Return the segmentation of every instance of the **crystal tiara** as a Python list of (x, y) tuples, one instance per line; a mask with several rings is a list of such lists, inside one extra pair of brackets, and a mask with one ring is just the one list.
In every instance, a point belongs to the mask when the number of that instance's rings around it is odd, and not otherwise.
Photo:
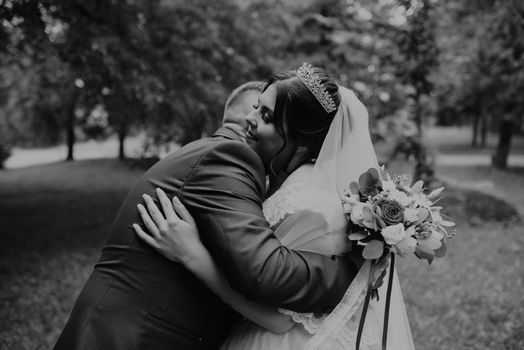
[(320, 103), (327, 113), (330, 113), (336, 110), (337, 108), (333, 99), (327, 91), (322, 85), (319, 76), (313, 70), (312, 64), (304, 63), (301, 67), (297, 69), (296, 74), (306, 86), (312, 93)]

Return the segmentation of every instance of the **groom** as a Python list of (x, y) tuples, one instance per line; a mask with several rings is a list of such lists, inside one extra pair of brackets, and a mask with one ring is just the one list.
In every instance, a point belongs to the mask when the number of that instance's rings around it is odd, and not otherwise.
[(122, 350), (145, 349), (217, 349), (238, 316), (195, 277), (181, 265), (167, 260), (139, 240), (130, 224), (141, 221), (136, 206), (142, 199), (144, 193), (154, 196), (156, 186), (164, 189), (170, 196), (177, 195), (195, 218), (203, 242), (228, 277), (232, 286), (247, 297), (263, 303), (303, 312), (324, 312), (337, 304), (358, 271), (355, 264), (346, 259), (290, 250), (281, 245), (268, 226), (261, 209), (265, 193), (265, 173), (262, 159), (241, 140), (244, 131), (243, 118), (257, 102), (260, 91), (260, 84), (249, 83), (236, 89), (226, 104), (223, 126), (212, 137), (196, 141), (165, 157), (146, 172), (127, 196), (115, 220), (100, 259), (78, 298), (67, 323), (55, 347), (56, 350), (93, 349)]

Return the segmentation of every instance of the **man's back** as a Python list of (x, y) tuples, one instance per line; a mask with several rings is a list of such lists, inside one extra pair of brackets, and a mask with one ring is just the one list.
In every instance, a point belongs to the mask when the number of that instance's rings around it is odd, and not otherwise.
[(234, 132), (222, 127), (215, 137), (194, 142), (162, 160), (147, 172), (128, 195), (116, 219), (100, 260), (78, 299), (55, 349), (216, 349), (236, 316), (181, 265), (170, 263), (135, 237), (131, 224), (141, 222), (136, 205), (142, 201), (143, 192), (154, 196), (156, 186), (163, 188), (169, 196), (177, 195), (195, 218), (201, 238), (233, 288), (250, 299), (300, 312), (327, 312), (338, 303), (358, 270), (355, 264), (344, 258), (290, 250), (283, 246), (274, 235), (263, 215), (261, 206), (265, 191), (265, 176), (263, 163), (254, 151), (246, 145), (235, 140)]
[[(146, 172), (127, 196), (115, 220), (101, 257), (77, 301), (70, 318), (57, 344), (55, 349), (169, 349), (216, 348), (236, 318), (235, 314), (195, 277), (181, 265), (169, 261), (140, 241), (132, 229), (131, 224), (141, 222), (136, 205), (142, 201), (142, 193), (153, 195), (156, 187), (162, 188), (170, 195), (180, 195), (187, 180), (202, 157), (219, 143), (236, 142), (223, 137), (215, 137), (194, 142), (163, 159)], [(221, 169), (207, 169), (212, 173)], [(264, 177), (263, 171), (260, 175), (260, 183)]]

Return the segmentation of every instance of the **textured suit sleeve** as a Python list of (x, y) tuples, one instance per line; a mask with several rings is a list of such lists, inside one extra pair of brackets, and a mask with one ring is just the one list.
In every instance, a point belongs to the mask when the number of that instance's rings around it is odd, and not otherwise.
[(274, 235), (265, 219), (261, 208), (265, 189), (265, 177), (262, 163), (255, 153), (247, 146), (239, 142), (219, 142), (217, 146), (203, 156), (193, 170), (181, 193), (181, 199), (195, 218), (203, 241), (227, 276), (232, 286), (247, 297), (256, 301), (301, 312), (324, 312), (332, 308), (339, 302), (350, 283), (358, 272), (357, 267), (348, 259), (337, 257), (329, 257), (319, 254), (289, 250)]

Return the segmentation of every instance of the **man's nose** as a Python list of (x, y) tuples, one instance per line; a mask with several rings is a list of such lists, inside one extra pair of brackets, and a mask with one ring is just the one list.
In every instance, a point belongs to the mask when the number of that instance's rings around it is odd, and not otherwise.
[(257, 127), (257, 123), (256, 119), (253, 115), (253, 113), (250, 113), (245, 119), (247, 123), (248, 129), (255, 129)]

